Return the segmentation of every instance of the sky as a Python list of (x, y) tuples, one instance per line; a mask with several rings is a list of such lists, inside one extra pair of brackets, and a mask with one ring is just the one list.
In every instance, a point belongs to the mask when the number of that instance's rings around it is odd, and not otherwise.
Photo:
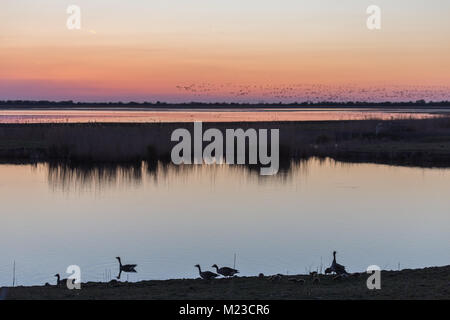
[[(180, 102), (199, 101), (230, 102), (352, 100), (450, 100), (450, 0), (314, 0), (148, 0), (0, 0), (0, 99), (31, 99), (93, 101), (157, 101)], [(381, 10), (381, 30), (369, 30), (365, 24), (369, 15), (365, 12), (369, 5), (378, 5)], [(66, 25), (69, 15), (66, 11), (69, 5), (78, 5), (81, 10), (81, 30), (69, 30)]]

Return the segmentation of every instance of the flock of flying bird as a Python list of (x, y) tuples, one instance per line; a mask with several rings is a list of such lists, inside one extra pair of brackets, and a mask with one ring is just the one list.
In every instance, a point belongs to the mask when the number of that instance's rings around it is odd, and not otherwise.
[[(199, 274), (202, 279), (208, 280), (216, 278), (222, 276), (228, 278), (233, 277), (240, 272), (233, 268), (228, 267), (224, 267), (220, 268), (216, 263), (211, 267), (216, 269), (216, 273), (209, 271), (202, 271), (201, 266), (198, 264), (193, 267), (198, 268)], [(333, 253), (333, 260), (331, 266), (325, 270), (325, 274), (330, 274), (334, 273), (340, 277), (348, 275), (348, 274), (344, 266), (336, 262), (336, 250)], [(122, 272), (127, 273), (136, 273), (137, 264), (127, 264), (123, 265), (120, 257), (116, 257), (119, 263), (119, 274), (116, 279), (120, 279)], [(54, 275), (57, 279), (57, 285), (62, 285), (67, 283), (67, 279), (61, 279), (59, 274)], [(310, 275), (316, 276), (318, 272), (314, 272)], [(260, 273), (260, 277), (264, 277), (264, 275)]]
[(414, 101), (422, 99), (425, 95), (436, 101), (448, 99), (448, 86), (397, 86), (393, 85), (385, 86), (381, 85), (377, 86), (361, 86), (357, 84), (330, 85), (324, 84), (309, 84), (301, 83), (252, 85), (245, 84), (227, 83), (220, 84), (216, 83), (192, 83), (177, 85), (176, 89), (184, 94), (188, 94), (196, 98), (217, 99), (217, 97), (221, 97), (256, 100), (267, 99), (271, 101), (274, 99), (279, 99), (284, 102), (305, 101), (318, 102), (327, 101)]

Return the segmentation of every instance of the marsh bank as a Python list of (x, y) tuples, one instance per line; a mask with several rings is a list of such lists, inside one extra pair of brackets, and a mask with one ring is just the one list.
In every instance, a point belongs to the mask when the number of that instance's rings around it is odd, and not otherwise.
[[(144, 281), (136, 283), (117, 282), (101, 283), (92, 282), (83, 284), (81, 290), (71, 290), (55, 286), (39, 286), (29, 287), (1, 288), (1, 296), (6, 299), (109, 299), (196, 300), (211, 299), (224, 300), (228, 299), (263, 300), (332, 299), (450, 299), (450, 266), (410, 270), (406, 269), (401, 271), (381, 271), (381, 290), (368, 290), (366, 284), (369, 275), (364, 273), (341, 280), (334, 280), (334, 276), (328, 276), (320, 275), (320, 283), (313, 283), (311, 277), (306, 275), (284, 276), (277, 280), (270, 280), (270, 277), (248, 277), (225, 279), (218, 279), (210, 281), (198, 279), (180, 279), (160, 281)], [(304, 279), (305, 283), (301, 284), (293, 279)]]
[[(380, 121), (376, 120), (279, 122), (263, 122), (203, 123), (203, 129), (216, 128), (223, 132), (227, 129), (280, 129), (280, 167), (293, 160), (314, 157), (327, 157), (342, 161), (364, 162), (431, 167), (450, 167), (450, 117), (433, 119)], [(0, 161), (5, 162), (23, 162), (27, 163), (40, 162), (93, 163), (135, 163), (143, 161), (163, 161), (170, 162), (170, 153), (176, 142), (171, 142), (171, 134), (176, 129), (185, 128), (193, 134), (193, 123), (81, 123), (77, 124), (0, 124)]]

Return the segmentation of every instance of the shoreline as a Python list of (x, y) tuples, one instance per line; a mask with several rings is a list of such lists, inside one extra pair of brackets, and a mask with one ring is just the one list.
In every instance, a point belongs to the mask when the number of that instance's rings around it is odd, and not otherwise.
[[(446, 300), (450, 299), (450, 266), (431, 267), (420, 269), (406, 269), (398, 271), (381, 271), (381, 290), (367, 290), (366, 280), (370, 275), (366, 273), (352, 274), (349, 277), (337, 280), (333, 275), (319, 275), (319, 282), (314, 283), (312, 277), (308, 275), (284, 275), (277, 277), (242, 277), (210, 280), (194, 279), (152, 280), (133, 283), (113, 281), (100, 283), (96, 282), (82, 283), (81, 290), (72, 290), (55, 286), (4, 287), (0, 288), (0, 296), (4, 299), (52, 299), (85, 300), (95, 299), (184, 300), (336, 300), (348, 299), (355, 300), (380, 299), (394, 299), (398, 300), (415, 299)], [(298, 280), (305, 280), (304, 284)]]

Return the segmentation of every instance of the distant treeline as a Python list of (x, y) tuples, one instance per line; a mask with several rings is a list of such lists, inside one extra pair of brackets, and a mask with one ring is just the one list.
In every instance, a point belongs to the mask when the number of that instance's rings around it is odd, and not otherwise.
[(65, 101), (53, 101), (41, 100), (37, 101), (21, 100), (12, 100), (0, 101), (0, 108), (25, 108), (29, 107), (40, 108), (181, 108), (241, 108), (289, 108), (302, 107), (306, 108), (311, 107), (325, 107), (336, 108), (340, 107), (353, 108), (368, 108), (372, 107), (383, 108), (419, 108), (428, 107), (441, 108), (450, 107), (450, 101), (425, 101), (425, 100), (398, 102), (369, 102), (359, 101), (337, 102), (330, 101), (314, 102), (308, 101), (304, 102), (282, 103), (284, 102), (272, 103), (236, 103), (232, 102), (228, 103), (224, 102), (209, 103), (201, 102), (171, 103), (156, 101), (158, 102), (75, 102), (71, 100)]

